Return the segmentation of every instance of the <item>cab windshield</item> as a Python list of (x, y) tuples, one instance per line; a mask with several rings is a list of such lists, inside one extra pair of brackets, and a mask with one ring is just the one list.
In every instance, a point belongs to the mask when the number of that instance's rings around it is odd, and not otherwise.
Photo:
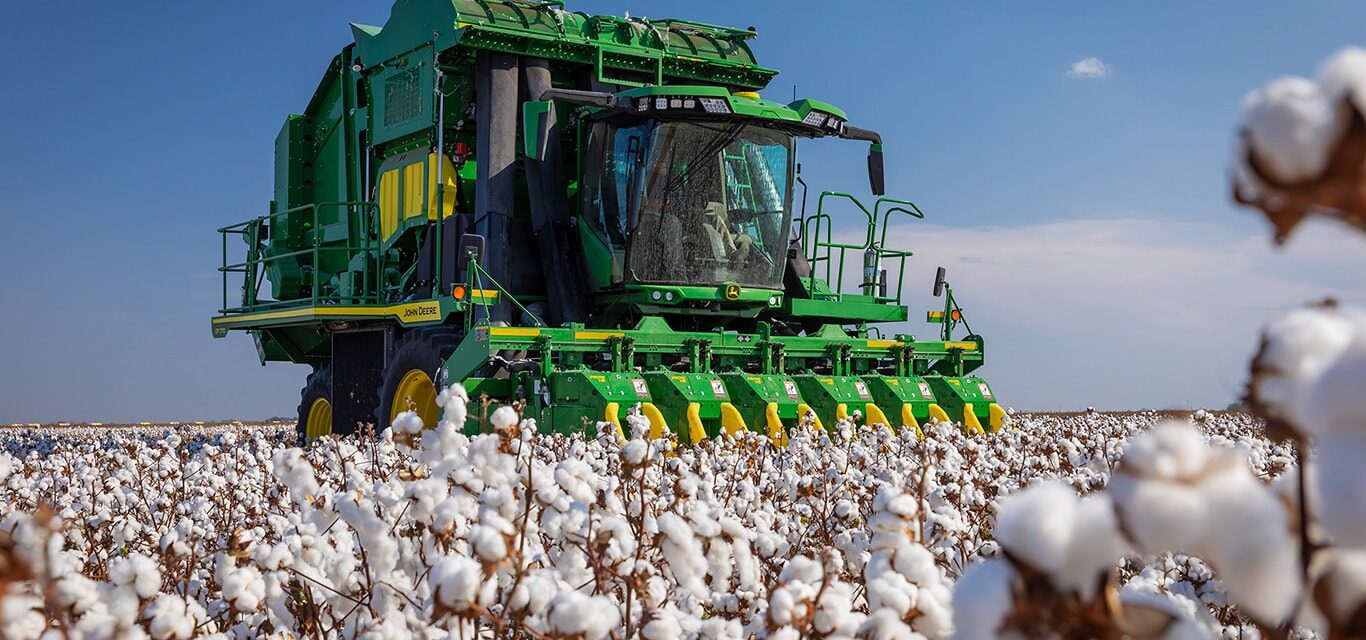
[(600, 122), (592, 128), (583, 194), (583, 212), (590, 227), (619, 254), (625, 251), (624, 281), (640, 283), (706, 285), (734, 282), (748, 287), (781, 288), (787, 236), (784, 232), (790, 225), (794, 142), (791, 134), (751, 124), (648, 121), (629, 127)]

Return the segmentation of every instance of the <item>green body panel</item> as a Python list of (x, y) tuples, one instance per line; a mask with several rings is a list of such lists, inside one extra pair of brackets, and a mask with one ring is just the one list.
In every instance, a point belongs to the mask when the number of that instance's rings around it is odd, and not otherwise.
[(835, 420), (842, 414), (847, 416), (856, 411), (862, 412), (866, 403), (872, 400), (868, 386), (861, 378), (854, 376), (842, 376), (804, 373), (794, 376), (803, 397), (806, 402), (822, 419), (827, 429), (833, 429)]
[(721, 431), (721, 404), (731, 400), (729, 393), (719, 375), (698, 373), (682, 373), (662, 371), (647, 371), (644, 375), (655, 405), (660, 411), (669, 425), (683, 442), (689, 442), (688, 423), (688, 406), (695, 402), (698, 406), (698, 414), (707, 436), (714, 437)]
[(975, 415), (985, 426), (989, 416), (989, 405), (996, 402), (994, 395), (986, 381), (977, 377), (947, 377), (931, 375), (926, 377), (935, 395), (936, 401), (955, 421), (962, 417), (966, 405), (971, 404)]
[(778, 417), (785, 427), (792, 427), (801, 417), (797, 409), (803, 402), (798, 384), (793, 376), (776, 374), (756, 374), (737, 372), (729, 372), (720, 374), (750, 432), (767, 433), (767, 407), (771, 403), (776, 405)]
[(875, 375), (868, 375), (863, 378), (872, 394), (874, 403), (883, 411), (888, 419), (897, 424), (890, 425), (895, 429), (902, 426), (903, 407), (909, 406), (916, 425), (924, 424), (929, 418), (929, 405), (936, 401), (928, 381), (921, 377), (913, 376), (903, 377)]
[(633, 373), (625, 373), (582, 371), (566, 371), (550, 376), (548, 383), (552, 405), (541, 408), (543, 419), (540, 423), (541, 428), (563, 433), (583, 432), (585, 424), (593, 425), (605, 419), (605, 409), (609, 403), (618, 403), (618, 419), (624, 420), (628, 409), (637, 403), (650, 401), (650, 394), (641, 375)]

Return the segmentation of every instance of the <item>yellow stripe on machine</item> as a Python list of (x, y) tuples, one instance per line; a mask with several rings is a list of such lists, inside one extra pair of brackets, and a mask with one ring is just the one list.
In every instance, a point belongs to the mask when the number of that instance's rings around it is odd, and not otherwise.
[(381, 307), (339, 306), (312, 306), (285, 310), (216, 317), (210, 321), (214, 325), (284, 319), (314, 317), (377, 317), (392, 316), (404, 322), (421, 322), (438, 321), (443, 318), (438, 301), (428, 301)]
[(944, 349), (961, 349), (967, 351), (972, 351), (977, 349), (977, 344), (974, 342), (944, 342)]
[(615, 337), (624, 337), (624, 332), (596, 331), (577, 331), (575, 334), (575, 339), (580, 340), (606, 340)]
[(489, 332), (490, 336), (523, 337), (537, 337), (541, 333), (540, 329), (520, 327), (490, 327)]
[(901, 344), (897, 341), (893, 340), (867, 340), (867, 347), (875, 349), (882, 348), (890, 348)]

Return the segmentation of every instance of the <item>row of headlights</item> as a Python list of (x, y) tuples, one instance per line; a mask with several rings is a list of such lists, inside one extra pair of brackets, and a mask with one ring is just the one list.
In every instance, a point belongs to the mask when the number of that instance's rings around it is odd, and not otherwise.
[(731, 109), (728, 101), (724, 98), (683, 96), (655, 96), (638, 98), (636, 102), (636, 108), (637, 112), (674, 110), (691, 111), (701, 110), (709, 114), (731, 114)]
[[(657, 302), (674, 302), (676, 298), (675, 292), (671, 291), (652, 290), (650, 293), (651, 300)], [(768, 305), (775, 308), (781, 304), (781, 298), (776, 295), (771, 295), (768, 301)]]

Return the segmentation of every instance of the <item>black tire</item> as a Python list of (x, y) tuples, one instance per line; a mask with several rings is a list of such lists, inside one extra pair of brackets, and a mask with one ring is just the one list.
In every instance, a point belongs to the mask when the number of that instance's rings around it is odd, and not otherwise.
[(301, 400), (298, 409), (298, 418), (296, 422), (296, 434), (299, 444), (307, 443), (306, 432), (306, 424), (311, 410), (316, 400), (321, 399), (332, 404), (332, 374), (330, 364), (325, 364), (310, 373), (301, 392)]
[(396, 393), (404, 376), (414, 369), (424, 371), (435, 383), (439, 370), (446, 359), (458, 346), (463, 336), (461, 330), (451, 327), (430, 327), (411, 330), (398, 338), (394, 345), (394, 350), (384, 369), (382, 385), (378, 391), (379, 403), (375, 410), (375, 434), (379, 433), (390, 426), (390, 416)]

